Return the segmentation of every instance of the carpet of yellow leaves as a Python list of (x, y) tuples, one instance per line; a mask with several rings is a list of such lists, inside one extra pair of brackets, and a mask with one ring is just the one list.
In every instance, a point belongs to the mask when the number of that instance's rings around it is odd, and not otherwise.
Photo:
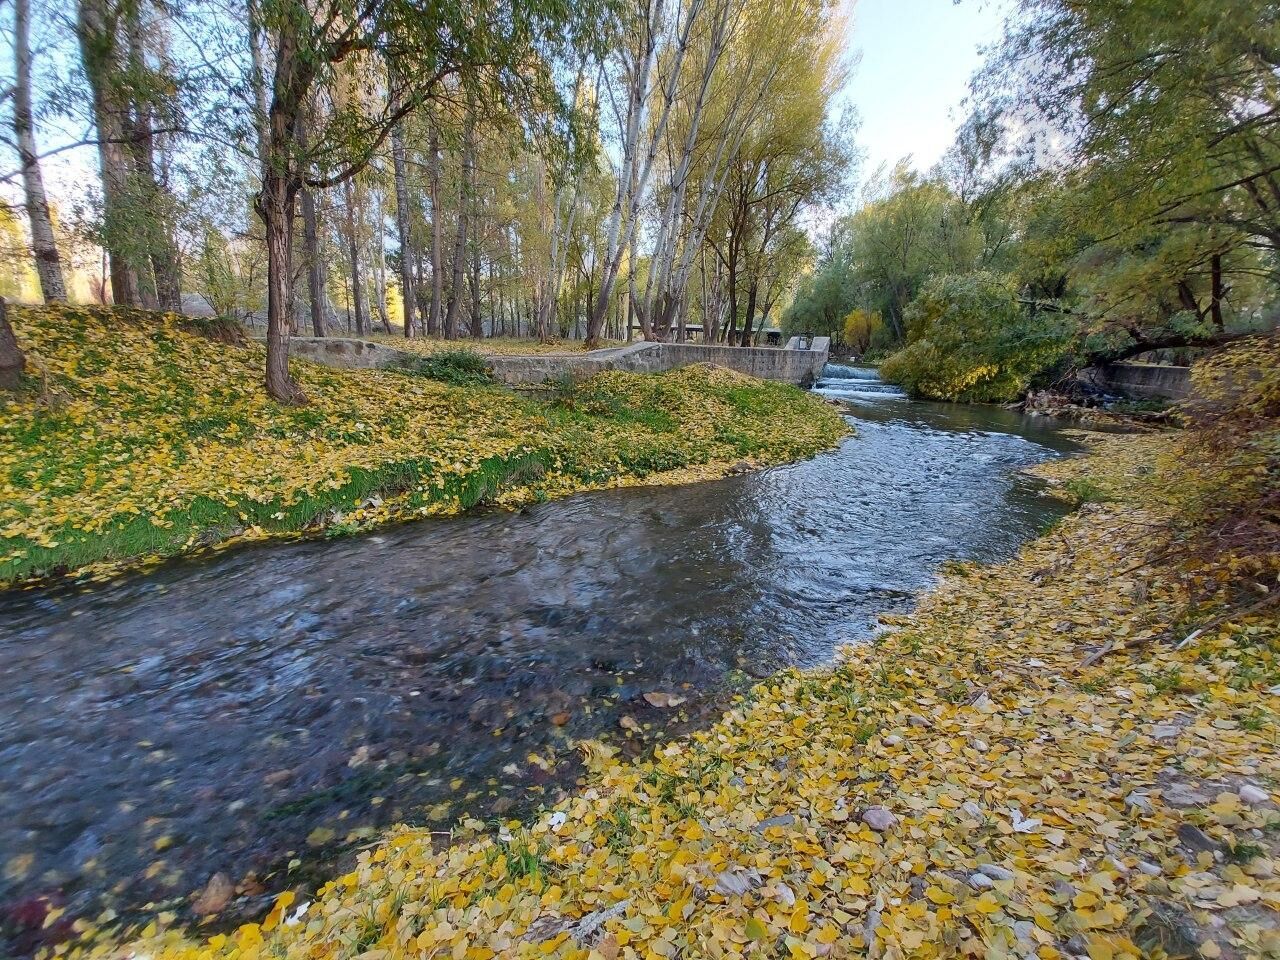
[(110, 573), (118, 562), (166, 556), (215, 543), (295, 534), (301, 530), (345, 531), (422, 515), (454, 512), (482, 500), (511, 504), (594, 487), (705, 479), (745, 460), (758, 467), (810, 456), (847, 434), (847, 426), (832, 408), (794, 388), (747, 378), (724, 369), (698, 365), (654, 376), (609, 372), (582, 386), (582, 402), (572, 408), (522, 397), (500, 387), (455, 387), (406, 373), (364, 370), (336, 371), (299, 361), (292, 368), (312, 402), (298, 409), (270, 401), (261, 385), (264, 357), (260, 343), (232, 346), (195, 335), (179, 316), (68, 307), (13, 309), (11, 317), (31, 375), (30, 390), (0, 399), (0, 583), (68, 568)]
[(956, 565), (913, 614), (892, 617), (875, 641), (848, 649), (831, 670), (784, 673), (756, 687), (708, 731), (659, 747), (650, 759), (620, 763), (602, 743), (583, 744), (593, 770), (586, 790), (527, 825), (462, 823), (456, 843), (440, 851), (426, 830), (396, 829), (306, 904), (285, 892), (264, 921), (206, 939), (153, 925), (125, 946), (101, 941), (59, 952), (172, 960), (223, 958), (573, 957), (577, 958), (840, 957), (1130, 958), (1142, 956), (1261, 957), (1280, 951), (1280, 819), (1275, 802), (1280, 775), (1275, 698), (1280, 692), (1280, 637), (1275, 620), (1247, 616), (1207, 631), (1179, 650), (1187, 601), (1177, 578), (1167, 576), (1149, 533), (1170, 519), (1161, 497), (1152, 498), (1152, 459), (1169, 448), (1166, 438), (1115, 437), (1098, 440), (1095, 457), (1045, 468), (1058, 482), (1086, 475), (1122, 500), (1088, 505), (1002, 566)]

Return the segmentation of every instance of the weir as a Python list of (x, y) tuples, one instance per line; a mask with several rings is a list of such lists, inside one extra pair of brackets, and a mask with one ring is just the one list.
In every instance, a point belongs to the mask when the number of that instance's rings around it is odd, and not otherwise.
[[(567, 375), (585, 377), (608, 370), (635, 372), (658, 372), (697, 363), (710, 363), (761, 379), (785, 382), (804, 387), (812, 386), (820, 377), (829, 357), (829, 338), (817, 337), (806, 345), (796, 337), (785, 348), (646, 342), (592, 351), (516, 356), (486, 356), (495, 378), (510, 386), (532, 386)], [(337, 368), (384, 368), (412, 367), (422, 356), (384, 344), (357, 339), (293, 337), (290, 342), (290, 355)], [(458, 341), (458, 348), (467, 348), (467, 341)]]

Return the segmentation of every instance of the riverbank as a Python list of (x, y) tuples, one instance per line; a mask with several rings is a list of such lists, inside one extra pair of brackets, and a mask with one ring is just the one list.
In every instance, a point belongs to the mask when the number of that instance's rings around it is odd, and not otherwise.
[[(1280, 758), (1273, 701), (1280, 687), (1280, 630), (1264, 606), (1224, 619), (1205, 596), (1161, 532), (1173, 530), (1187, 501), (1169, 486), (1190, 455), (1177, 438), (1125, 436), (1094, 439), (1094, 455), (1041, 468), (1084, 506), (1009, 562), (988, 567), (957, 563), (911, 615), (891, 616), (874, 643), (850, 647), (832, 670), (782, 673), (750, 691), (713, 729), (658, 748), (653, 758), (623, 762), (598, 741), (581, 744), (593, 770), (586, 790), (526, 825), (463, 821), (446, 850), (427, 829), (395, 830), (306, 904), (285, 893), (264, 921), (206, 941), (152, 928), (127, 950), (153, 957), (510, 957), (962, 956), (1013, 957), (1263, 956), (1277, 950)], [(94, 953), (122, 955), (118, 947), (100, 944)]]
[(245, 541), (310, 534), (336, 535), (421, 516), (454, 513), (487, 501), (509, 507), (587, 489), (645, 483), (682, 483), (804, 458), (836, 443), (848, 431), (836, 410), (797, 390), (701, 365), (653, 376), (611, 372), (542, 399), (523, 397), (457, 370), (460, 385), (393, 371), (332, 371), (301, 361), (294, 373), (312, 401), (293, 409), (271, 402), (260, 385), (264, 348), (252, 342), (219, 342), (174, 315), (73, 307), (11, 309), (11, 320), (28, 360), (28, 382), (18, 396), (0, 395), (0, 585), (66, 572), (106, 576), (125, 566)]

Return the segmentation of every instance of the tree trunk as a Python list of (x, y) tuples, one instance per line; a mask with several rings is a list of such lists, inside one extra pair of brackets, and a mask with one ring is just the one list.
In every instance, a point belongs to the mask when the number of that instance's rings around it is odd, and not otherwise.
[(457, 321), (463, 289), (468, 220), (468, 200), (474, 168), (473, 122), (469, 116), (465, 133), (459, 194), (458, 219), (453, 256), (451, 285), (444, 326), (446, 339), (454, 339), (457, 334)]
[(1222, 255), (1215, 253), (1211, 259), (1211, 297), (1210, 314), (1215, 328), (1220, 332), (1225, 329), (1225, 322), (1222, 303), (1226, 293), (1223, 280)]
[(751, 341), (753, 332), (753, 326), (758, 294), (758, 279), (753, 278), (748, 289), (748, 295), (742, 331), (740, 338), (741, 346), (748, 347), (752, 345)]
[(116, 305), (138, 306), (141, 302), (138, 259), (130, 253), (129, 235), (131, 231), (129, 194), (132, 180), (124, 146), (126, 142), (127, 105), (122, 103), (119, 87), (120, 62), (118, 41), (104, 0), (78, 0), (77, 34), (90, 91), (98, 142), (99, 165), (103, 196), (103, 245), (108, 257), (113, 301)]
[[(135, 92), (129, 126), (130, 144), (134, 169), (137, 229), (144, 246), (148, 269), (140, 274), (140, 290), (145, 307), (177, 312), (181, 310), (181, 286), (177, 248), (171, 234), (171, 199), (157, 177), (151, 103), (145, 99), (150, 85), (139, 3), (125, 3), (121, 7), (126, 24), (127, 56)], [(135, 90), (140, 87), (143, 92), (140, 98)]]
[(281, 402), (296, 404), (307, 403), (306, 395), (290, 376), (288, 368), (289, 322), (292, 312), (291, 294), (292, 284), (292, 256), (294, 209), (294, 191), (284, 177), (268, 166), (259, 201), (259, 211), (264, 221), (268, 255), (268, 302), (266, 387), (270, 395)]
[[(313, 336), (325, 337), (326, 316), (325, 267), (321, 254), (319, 232), (319, 217), (314, 191), (304, 185), (300, 191), (301, 214), (304, 234), (304, 249), (308, 280), (308, 295)], [(305, 153), (307, 149), (307, 127), (308, 119), (299, 119), (297, 134), (299, 151)]]
[(31, 55), (29, 47), (29, 0), (15, 0), (15, 70), (13, 123), (23, 181), (25, 205), (29, 220), (34, 258), (43, 298), (46, 303), (65, 302), (67, 298), (60, 257), (53, 231), (52, 220), (42, 177), (34, 131), (31, 86)]
[(385, 246), (385, 219), (383, 213), (382, 200), (383, 194), (379, 191), (376, 195), (374, 224), (376, 229), (374, 267), (376, 302), (377, 313), (385, 331), (389, 336), (392, 332), (387, 306), (387, 292)]
[(479, 339), (484, 337), (483, 316), (481, 305), (480, 260), (479, 245), (473, 240), (471, 247), (472, 252), (470, 273), (471, 317), (470, 334), (472, 338)]
[(17, 390), (25, 366), (25, 357), (18, 345), (8, 318), (7, 302), (0, 296), (0, 389), (9, 390)]
[(412, 266), (416, 259), (416, 252), (413, 248), (406, 166), (406, 152), (402, 122), (396, 124), (392, 131), (392, 151), (396, 205), (396, 222), (400, 253), (400, 273), (402, 292), (404, 335), (407, 339), (413, 335), (416, 310), (416, 289)]
[(427, 322), (427, 334), (432, 337), (440, 333), (440, 321), (443, 279), (442, 274), (442, 219), (440, 207), (440, 182), (441, 178), (439, 134), (434, 122), (431, 127), (429, 142), (430, 161), (429, 166), (429, 192), (432, 214), (432, 231), (430, 260), (432, 276), (432, 290)]
[(352, 287), (352, 302), (357, 336), (364, 336), (366, 332), (366, 307), (360, 272), (360, 262), (354, 192), (350, 178), (343, 183), (346, 212), (348, 252), (350, 261), (350, 271)]
[(313, 336), (318, 337), (325, 337), (325, 289), (324, 266), (320, 250), (318, 220), (314, 194), (310, 189), (304, 188), (301, 192), (301, 211), (303, 224), (305, 253), (307, 259), (308, 291)]

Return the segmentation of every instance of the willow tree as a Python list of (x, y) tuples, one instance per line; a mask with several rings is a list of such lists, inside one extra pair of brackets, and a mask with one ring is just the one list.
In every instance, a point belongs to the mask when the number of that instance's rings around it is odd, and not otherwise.
[[(1055, 210), (1063, 233), (1092, 239), (1077, 267), (1096, 263), (1104, 269), (1093, 273), (1091, 299), (1108, 307), (1096, 317), (1109, 327), (1114, 316), (1131, 322), (1132, 337), (1113, 343), (1118, 355), (1159, 345), (1217, 343), (1236, 334), (1225, 328), (1233, 300), (1240, 305), (1263, 275), (1273, 288), (1280, 278), (1280, 96), (1280, 4), (1255, 0), (1090, 0), (1020, 0), (1005, 43), (977, 81), (979, 115), (1006, 138), (987, 136), (987, 142), (1010, 150), (1029, 166), (1059, 174), (1068, 194)], [(1143, 302), (1144, 320), (1129, 307), (1136, 295)]]
[[(566, 0), (484, 0), (477, 2), (410, 0), (263, 0), (250, 9), (263, 36), (271, 40), (265, 66), (268, 98), (256, 209), (265, 226), (268, 259), (267, 390), (278, 401), (303, 404), (307, 398), (288, 372), (295, 201), (302, 188), (327, 189), (344, 183), (360, 172), (405, 115), (432, 101), (465, 99), (483, 109), (522, 107), (534, 118), (564, 108), (555, 83), (553, 66), (572, 48), (600, 42), (608, 8), (604, 1), (583, 4)], [(380, 86), (358, 99), (331, 96), (349, 72), (371, 62), (390, 65), (381, 76)], [(306, 138), (300, 136), (311, 102), (325, 100), (331, 107), (311, 124)]]

